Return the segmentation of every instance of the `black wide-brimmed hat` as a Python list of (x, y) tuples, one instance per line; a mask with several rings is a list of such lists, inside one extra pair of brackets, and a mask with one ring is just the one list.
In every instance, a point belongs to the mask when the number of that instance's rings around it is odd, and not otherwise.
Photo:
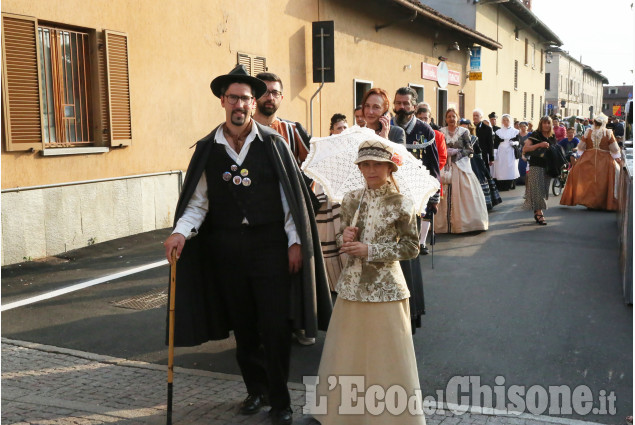
[(215, 96), (220, 98), (222, 94), (220, 90), (224, 87), (227, 87), (231, 84), (236, 82), (243, 83), (250, 85), (253, 89), (255, 98), (258, 99), (267, 91), (267, 86), (265, 82), (257, 78), (250, 76), (243, 65), (238, 65), (227, 74), (216, 77), (212, 81), (210, 85), (212, 91)]

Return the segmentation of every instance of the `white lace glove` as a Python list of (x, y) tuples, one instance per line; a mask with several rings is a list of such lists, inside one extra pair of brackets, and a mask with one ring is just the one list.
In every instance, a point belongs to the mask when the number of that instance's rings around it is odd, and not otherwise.
[(511, 146), (518, 146), (520, 143), (517, 141), (512, 141), (510, 142)]

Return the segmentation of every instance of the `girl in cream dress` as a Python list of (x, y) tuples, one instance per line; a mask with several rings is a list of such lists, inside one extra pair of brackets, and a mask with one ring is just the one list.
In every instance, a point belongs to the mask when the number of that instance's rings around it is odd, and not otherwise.
[[(327, 333), (318, 374), (319, 378), (316, 393), (316, 409), (311, 413), (323, 425), (340, 424), (425, 425), (417, 366), (412, 338), (408, 299), (410, 295), (398, 260), (414, 259), (418, 254), (419, 242), (414, 204), (400, 193), (391, 175), (399, 169), (392, 148), (378, 140), (361, 143), (356, 161), (366, 181), (366, 188), (347, 193), (341, 205), (341, 231), (336, 235), (337, 245), (349, 257), (337, 284), (338, 296)], [(356, 402), (351, 402), (351, 384), (354, 380), (358, 397)]]

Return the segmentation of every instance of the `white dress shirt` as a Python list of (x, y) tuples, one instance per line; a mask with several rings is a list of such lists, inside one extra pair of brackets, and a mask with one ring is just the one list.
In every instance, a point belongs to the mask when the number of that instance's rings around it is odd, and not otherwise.
[[(188, 239), (196, 235), (206, 216), (209, 209), (209, 204), (206, 175), (204, 171), (192, 196), (187, 205), (173, 232), (182, 234)], [(262, 138), (256, 125), (252, 123), (252, 127), (239, 154), (232, 148), (226, 139), (221, 127), (218, 128), (215, 135), (214, 141), (225, 146), (226, 151), (232, 160), (239, 166), (243, 163), (248, 153), (250, 145), (257, 138), (261, 142)], [(284, 227), (288, 238), (288, 246), (301, 242), (297, 232), (293, 218), (290, 212), (289, 206), (281, 184), (279, 184), (283, 210), (285, 217), (285, 223)], [(246, 216), (242, 222), (248, 224)]]

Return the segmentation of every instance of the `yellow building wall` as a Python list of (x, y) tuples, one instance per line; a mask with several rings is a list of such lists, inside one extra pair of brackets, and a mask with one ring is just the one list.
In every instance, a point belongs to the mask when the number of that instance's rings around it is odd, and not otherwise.
[[(540, 50), (545, 51), (544, 40), (511, 15), (502, 5), (484, 5), (477, 7), (476, 30), (499, 42), (504, 47), (497, 51), (482, 49), (482, 64), (483, 80), (476, 83), (475, 97), (477, 106), (485, 111), (486, 115), (495, 110), (499, 116), (504, 112), (508, 112), (515, 118), (519, 120), (527, 119), (536, 123), (544, 113), (541, 111), (540, 98), (545, 99), (545, 89), (544, 53), (541, 58)], [(514, 60), (518, 60), (518, 88), (514, 89)], [(509, 111), (504, 111), (503, 96), (504, 91), (509, 92)], [(525, 37), (529, 40), (529, 65), (525, 65)], [(532, 43), (536, 44), (535, 65), (532, 68)], [(527, 92), (527, 113), (524, 113), (524, 92)], [(531, 94), (534, 94), (534, 113), (531, 117)], [(520, 30), (516, 41), (514, 30), (517, 26)], [(541, 69), (541, 59), (543, 63)]]
[(439, 55), (446, 56), (449, 69), (462, 72), (461, 86), (448, 85), (448, 103), (458, 105), (458, 91), (464, 90), (466, 111), (473, 109), (476, 84), (465, 82), (467, 51), (447, 52), (447, 44), (458, 39), (440, 30), (438, 47), (433, 50), (434, 32), (420, 22), (393, 25), (376, 32), (374, 24), (383, 24), (382, 5), (359, 7), (365, 2), (349, 3), (335, 1), (295, 0), (250, 1), (239, 3), (204, 0), (177, 1), (81, 0), (49, 1), (4, 0), (1, 7), (3, 12), (32, 16), (46, 22), (100, 30), (106, 29), (124, 32), (128, 34), (130, 95), (133, 139), (130, 147), (112, 149), (107, 153), (43, 157), (40, 153), (2, 152), (2, 188), (8, 188), (134, 175), (186, 168), (193, 151), (188, 149), (194, 142), (208, 133), (224, 119), (219, 100), (210, 92), (209, 83), (215, 76), (228, 72), (236, 63), (237, 51), (266, 57), (268, 69), (281, 77), (285, 86), (283, 103), (278, 113), (281, 117), (302, 122), (309, 128), (309, 100), (319, 85), (312, 82), (311, 57), (311, 21), (334, 19), (336, 32), (335, 45), (336, 82), (326, 84), (314, 105), (314, 132), (316, 136), (327, 136), (330, 116), (337, 112), (345, 113), (353, 124), (353, 78), (372, 80), (374, 86), (386, 89), (392, 98), (396, 89), (409, 83), (425, 86), (425, 99), (436, 110), (436, 82), (421, 79), (421, 61), (437, 65)]

